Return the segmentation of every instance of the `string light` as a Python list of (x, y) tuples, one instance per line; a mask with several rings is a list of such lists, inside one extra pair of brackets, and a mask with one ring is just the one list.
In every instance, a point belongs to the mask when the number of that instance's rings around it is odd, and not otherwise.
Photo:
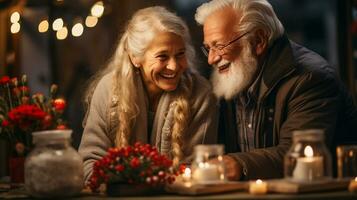
[[(91, 15), (87, 16), (85, 20), (85, 25), (88, 27), (94, 27), (96, 26), (98, 22), (98, 18), (100, 18), (104, 13), (104, 5), (103, 1), (98, 1), (92, 6), (90, 11)], [(67, 27), (64, 26), (64, 22), (62, 18), (58, 18), (53, 21), (52, 26), (53, 31), (57, 31), (56, 36), (58, 40), (62, 40), (66, 39), (68, 35), (68, 31)], [(10, 28), (11, 33), (15, 34), (19, 32), (21, 28), (21, 26), (19, 22), (21, 17), (19, 13), (19, 12), (16, 11), (11, 14), (10, 19), (10, 20), (12, 24)], [(84, 31), (84, 27), (82, 23), (75, 23), (71, 30), (72, 34), (74, 37), (78, 37), (82, 35)], [(39, 33), (44, 33), (48, 31), (50, 25), (48, 20), (43, 20), (39, 23), (38, 28)], [(63, 2), (63, 0), (57, 0), (57, 2)]]
[(52, 29), (56, 31), (60, 30), (61, 29), (62, 29), (64, 23), (62, 18), (58, 18), (55, 20), (54, 21), (52, 25)]
[(12, 34), (13, 33), (14, 34), (19, 32), (21, 27), (19, 23), (13, 23), (10, 28)]
[(93, 16), (87, 16), (85, 21), (85, 25), (88, 27), (92, 27), (96, 26), (97, 22), (98, 22), (98, 18)]
[(49, 28), (49, 24), (47, 20), (42, 20), (38, 26), (38, 31), (41, 33), (47, 32), (48, 28)]
[(102, 1), (99, 1), (97, 2), (92, 6), (91, 11), (91, 15), (95, 17), (99, 18), (103, 15), (104, 11), (104, 5)]
[(10, 17), (10, 21), (13, 23), (18, 23), (20, 19), (20, 15), (19, 12), (15, 11), (17, 12), (13, 12)]
[(73, 36), (76, 37), (78, 37), (82, 35), (83, 31), (83, 29), (84, 29), (82, 24), (81, 23), (77, 23), (72, 27), (72, 31), (71, 31)]
[(56, 36), (58, 40), (62, 40), (66, 39), (67, 35), (68, 35), (68, 31), (66, 27), (62, 27), (61, 29), (57, 31)]

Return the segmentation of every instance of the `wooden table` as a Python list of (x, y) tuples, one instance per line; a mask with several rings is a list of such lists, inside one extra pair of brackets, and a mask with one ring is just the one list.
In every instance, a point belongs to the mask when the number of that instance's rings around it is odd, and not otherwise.
[[(168, 194), (164, 194), (152, 196), (119, 197), (119, 199), (127, 200), (177, 200), (200, 199), (223, 200), (235, 199), (242, 200), (250, 200), (254, 199), (265, 200), (275, 199), (280, 200), (288, 199), (293, 200), (315, 200), (319, 199), (326, 200), (357, 200), (357, 193), (353, 193), (346, 191), (339, 191), (321, 192), (315, 193), (293, 194), (278, 194), (252, 195), (244, 191), (240, 191), (238, 192), (234, 192), (218, 194), (211, 195), (193, 196), (187, 196)], [(0, 199), (31, 199), (26, 194), (23, 188), (19, 188), (6, 193), (4, 192), (0, 193)], [(117, 197), (109, 197), (104, 195), (87, 193), (83, 193), (77, 197), (67, 198), (65, 199), (84, 200), (91, 200), (104, 199), (102, 200), (111, 199), (118, 199)]]

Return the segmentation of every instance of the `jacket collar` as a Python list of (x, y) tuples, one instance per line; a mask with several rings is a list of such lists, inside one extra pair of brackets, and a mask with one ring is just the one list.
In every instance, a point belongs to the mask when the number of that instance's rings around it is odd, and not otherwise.
[(295, 70), (295, 61), (290, 43), (290, 42), (285, 34), (284, 35), (275, 40), (272, 45), (268, 50), (263, 61), (261, 65), (261, 69), (255, 80), (252, 84), (247, 90), (247, 92), (240, 93), (240, 98), (244, 97), (252, 98), (256, 100), (260, 100), (265, 96), (267, 96), (277, 83), (286, 76), (291, 73)]
[(268, 95), (272, 91), (276, 84), (295, 70), (296, 63), (290, 41), (289, 41), (287, 36), (285, 34), (279, 38), (275, 40), (271, 47), (269, 48), (262, 66), (260, 86), (259, 89), (259, 99), (260, 99)]

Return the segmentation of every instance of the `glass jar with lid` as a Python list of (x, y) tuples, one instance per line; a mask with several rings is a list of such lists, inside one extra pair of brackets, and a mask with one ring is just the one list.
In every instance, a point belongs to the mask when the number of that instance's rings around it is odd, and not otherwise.
[(194, 182), (199, 183), (206, 183), (221, 182), (226, 180), (225, 173), (225, 168), (222, 157), (224, 153), (224, 145), (197, 145), (194, 149), (194, 159), (192, 163), (192, 178)]
[(25, 164), (25, 187), (31, 196), (38, 197), (61, 197), (72, 196), (79, 193), (82, 190), (84, 182), (83, 165), (82, 159), (76, 150), (71, 145), (70, 141), (72, 130), (49, 130), (47, 131), (41, 131), (32, 133), (33, 137), (33, 142), (35, 146), (26, 159)]
[(285, 178), (292, 181), (299, 182), (313, 182), (326, 180), (332, 178), (332, 166), (331, 155), (325, 144), (325, 138), (323, 130), (317, 129), (312, 129), (308, 130), (301, 130), (293, 132), (293, 143), (290, 149), (285, 156), (284, 161), (284, 168)]

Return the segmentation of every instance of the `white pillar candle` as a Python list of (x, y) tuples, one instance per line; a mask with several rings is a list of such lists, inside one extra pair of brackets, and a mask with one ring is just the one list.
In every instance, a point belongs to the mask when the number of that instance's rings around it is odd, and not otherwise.
[(218, 166), (214, 164), (210, 164), (206, 162), (204, 163), (199, 163), (199, 165), (197, 166), (193, 172), (193, 179), (198, 182), (217, 181), (221, 180), (220, 179), (220, 175), (219, 171)]
[(268, 190), (268, 186), (266, 182), (265, 182), (260, 179), (259, 179), (255, 181), (251, 181), (249, 184), (249, 193), (252, 194), (266, 194)]
[(348, 188), (350, 192), (357, 192), (357, 177), (354, 178), (356, 179), (351, 180), (350, 185), (349, 183), (349, 188)]
[(321, 178), (324, 174), (323, 157), (319, 156), (313, 156), (313, 151), (311, 147), (312, 146), (306, 146), (304, 152), (304, 153), (306, 157), (303, 157), (297, 158), (296, 164), (295, 168), (293, 172), (293, 178), (294, 180), (303, 181), (310, 181), (315, 180)]

